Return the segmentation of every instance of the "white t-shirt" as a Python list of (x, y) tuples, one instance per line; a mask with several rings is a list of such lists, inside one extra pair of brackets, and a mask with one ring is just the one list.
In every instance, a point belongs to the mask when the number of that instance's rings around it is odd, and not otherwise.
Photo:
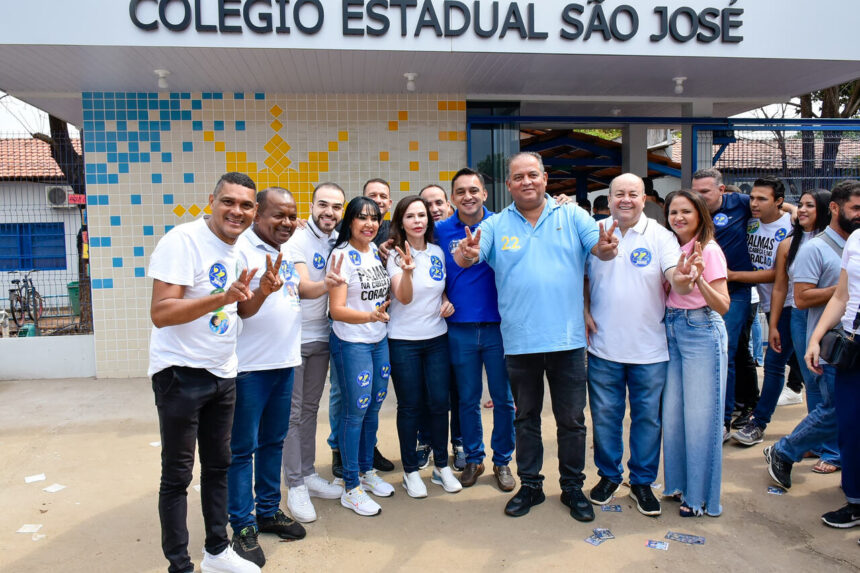
[[(371, 243), (369, 251), (363, 254), (348, 243), (332, 251), (327, 264), (328, 269), (335, 258), (343, 255), (341, 274), (347, 283), (347, 292), (346, 307), (365, 312), (371, 312), (385, 302), (389, 295), (390, 281), (387, 271), (381, 262), (376, 245)], [(344, 341), (360, 343), (376, 343), (386, 337), (386, 324), (378, 321), (361, 324), (351, 324), (333, 320), (332, 327), (337, 337)]]
[[(413, 299), (407, 306), (401, 303), (392, 295), (389, 309), (390, 319), (387, 328), (389, 338), (407, 340), (427, 340), (447, 333), (447, 324), (440, 314), (443, 294), (445, 289), (445, 269), (444, 254), (440, 247), (430, 243), (424, 251), (418, 251), (409, 246), (416, 267), (413, 271)], [(390, 278), (403, 273), (398, 263), (400, 256), (395, 252), (389, 256), (387, 264), (388, 273)]]
[[(326, 261), (338, 235), (336, 230), (332, 231), (331, 235), (326, 235), (309, 219), (305, 228), (298, 229), (286, 244), (286, 250), (294, 264), (302, 263), (306, 265), (310, 281), (319, 282), (324, 280), (326, 273)], [(328, 307), (328, 294), (326, 293), (315, 299), (301, 299), (302, 317), (302, 344), (319, 341), (328, 342), (330, 333), (330, 322), (327, 315)]]
[[(593, 255), (588, 256), (586, 267), (590, 287), (590, 311), (598, 330), (590, 336), (589, 352), (603, 359), (630, 364), (649, 364), (668, 360), (668, 346), (663, 320), (665, 309), (664, 273), (677, 265), (681, 251), (674, 234), (643, 214), (635, 226), (629, 229), (622, 238), (619, 228), (614, 232), (619, 239), (618, 254), (612, 261), (602, 261)], [(609, 227), (612, 223), (607, 219), (604, 223)]]
[[(747, 245), (751, 263), (756, 270), (769, 270), (775, 267), (776, 255), (780, 242), (790, 235), (792, 230), (791, 217), (789, 213), (785, 213), (775, 221), (766, 224), (757, 219), (749, 219), (747, 226)], [(760, 310), (764, 312), (770, 312), (770, 302), (774, 283), (762, 283), (756, 286), (760, 299)], [(790, 303), (786, 301), (786, 307)]]
[[(204, 217), (192, 222), (175, 227), (160, 239), (150, 259), (148, 276), (166, 283), (185, 286), (184, 299), (195, 299), (226, 290), (237, 279), (243, 268), (238, 248), (222, 241), (208, 228)], [(205, 369), (215, 375), (224, 378), (236, 377), (237, 371), (236, 345), (238, 330), (237, 304), (234, 302), (187, 323), (159, 328), (154, 326), (151, 334), (149, 376), (171, 366), (183, 366)]]
[[(843, 252), (841, 267), (846, 271), (848, 280), (848, 291), (849, 297), (845, 312), (842, 318), (842, 324), (843, 328), (846, 332), (850, 332), (854, 331), (853, 324), (855, 318), (860, 304), (860, 229), (852, 232), (846, 242)], [(859, 328), (856, 332), (860, 332)]]
[[(300, 278), (286, 251), (286, 245), (282, 245), (281, 250), (284, 254), (279, 272), (284, 284), (280, 291), (270, 294), (257, 312), (249, 318), (241, 319), (242, 328), (238, 338), (237, 351), (240, 372), (246, 372), (293, 367), (301, 364), (301, 306), (298, 291)], [(252, 291), (259, 287), (260, 278), (266, 271), (266, 254), (270, 256), (274, 265), (278, 255), (278, 251), (260, 239), (253, 229), (248, 229), (237, 241), (244, 266), (249, 269), (258, 269), (249, 286)]]

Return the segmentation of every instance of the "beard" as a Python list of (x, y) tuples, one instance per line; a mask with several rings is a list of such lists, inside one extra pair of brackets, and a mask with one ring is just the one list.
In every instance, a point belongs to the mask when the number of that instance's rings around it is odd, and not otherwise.
[(859, 228), (860, 228), (860, 218), (849, 219), (841, 208), (837, 219), (837, 223), (844, 232), (849, 235)]

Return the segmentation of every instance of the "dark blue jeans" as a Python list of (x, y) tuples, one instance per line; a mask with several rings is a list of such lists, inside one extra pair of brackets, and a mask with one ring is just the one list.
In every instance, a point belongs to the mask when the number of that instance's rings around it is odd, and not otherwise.
[(397, 428), (404, 473), (418, 471), (418, 460), (415, 446), (423, 412), (429, 411), (430, 442), (436, 467), (446, 467), (448, 460), (447, 449), (450, 367), (447, 334), (426, 340), (411, 340), (389, 339), (392, 379), (397, 398)]
[(835, 378), (835, 402), (838, 431), (839, 448), (841, 455), (842, 479), (842, 488), (848, 501), (855, 504), (860, 504), (860, 369), (852, 370), (837, 370)]
[[(753, 413), (755, 425), (764, 429), (770, 422), (785, 383), (785, 369), (788, 362), (793, 355), (794, 351), (791, 335), (791, 323), (792, 307), (784, 307), (781, 312), (777, 327), (783, 352), (778, 352), (769, 345), (765, 354), (764, 367), (764, 378), (760, 398)], [(766, 313), (769, 321), (771, 313)]]
[(481, 463), (485, 457), (481, 411), (481, 400), (483, 388), (482, 370), (486, 369), (488, 390), (493, 403), (493, 426), (490, 445), (493, 451), (493, 464), (501, 466), (509, 465), (514, 451), (514, 402), (508, 377), (499, 323), (449, 323), (449, 345), (455, 380), (459, 395), (459, 409), (464, 448), (467, 463)]
[(543, 460), (543, 446), (541, 432), (541, 414), (544, 398), (544, 374), (548, 382), (553, 412), (557, 427), (557, 445), (559, 460), (560, 483), (563, 491), (582, 487), (584, 480), (584, 465), (586, 429), (584, 419), (586, 395), (585, 350), (581, 348), (567, 351), (506, 356), (506, 364), (517, 409), (515, 419), (517, 472), (523, 486), (541, 487), (544, 477), (540, 472)]
[[(449, 374), (450, 383), (449, 388), (450, 434), (450, 440), (453, 447), (464, 445), (461, 430), (459, 410), (459, 395), (455, 381), (454, 372), (453, 367)], [(431, 439), (430, 434), (430, 411), (425, 405), (421, 417), (418, 434), (418, 444), (423, 445), (429, 444)]]
[(228, 474), (228, 509), (230, 524), (235, 532), (256, 523), (254, 512), (257, 518), (270, 517), (280, 508), (280, 481), (283, 443), (288, 431), (294, 376), (293, 367), (240, 373), (236, 380), (236, 402), (231, 443), (232, 459)]
[(359, 472), (365, 473), (373, 468), (373, 456), (378, 426), (378, 412), (387, 394), (387, 387), (391, 369), (387, 338), (375, 343), (356, 343), (341, 340), (332, 332), (330, 340), (332, 364), (337, 374), (336, 382), (339, 386), (341, 401), (341, 414), (339, 447), (344, 468), (343, 475), (346, 491), (359, 486)]
[(742, 330), (745, 326), (749, 317), (750, 305), (750, 288), (742, 288), (730, 293), (730, 308), (723, 318), (725, 323), (728, 340), (728, 355), (724, 420), (726, 425), (730, 424), (735, 402), (735, 359)]
[(195, 444), (199, 444), (201, 472), (201, 503), (205, 529), (205, 549), (211, 554), (221, 553), (229, 543), (227, 532), (227, 474), (230, 463), (230, 438), (236, 397), (235, 379), (220, 378), (203, 369), (174, 366), (155, 373), (151, 379), (158, 415), (162, 446), (161, 457), (161, 475), (158, 504), (161, 525), (163, 553), (169, 562), (170, 573), (191, 572), (194, 568), (188, 553), (187, 504), (187, 489), (191, 482), (195, 456)]

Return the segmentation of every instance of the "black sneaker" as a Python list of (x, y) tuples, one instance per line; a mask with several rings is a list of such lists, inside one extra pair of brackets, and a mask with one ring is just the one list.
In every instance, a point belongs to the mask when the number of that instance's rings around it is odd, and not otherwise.
[(560, 499), (563, 504), (570, 508), (570, 515), (578, 521), (583, 522), (593, 521), (595, 517), (594, 511), (591, 505), (579, 486), (568, 490), (562, 491)]
[(332, 450), (332, 471), (333, 475), (337, 478), (343, 478), (343, 466), (341, 456), (339, 450)]
[(785, 458), (776, 451), (773, 446), (769, 446), (764, 449), (764, 453), (768, 466), (768, 471), (774, 482), (785, 489), (790, 489), (791, 485), (791, 472), (793, 463)]
[(739, 429), (743, 428), (749, 423), (751, 419), (753, 414), (754, 408), (752, 407), (745, 406), (741, 410), (737, 418), (732, 421), (731, 426), (732, 429)]
[(838, 510), (826, 513), (822, 517), (822, 521), (828, 526), (836, 528), (849, 528), (860, 525), (860, 504), (847, 503), (845, 506)]
[(281, 538), (295, 540), (304, 538), (307, 532), (303, 526), (287, 516), (282, 510), (278, 509), (275, 514), (269, 517), (257, 517), (257, 523), (260, 533), (272, 533), (276, 534)]
[(393, 471), (395, 466), (391, 461), (387, 459), (379, 452), (378, 448), (374, 448), (373, 468), (379, 471)]
[(653, 494), (652, 489), (649, 485), (639, 485), (630, 485), (630, 497), (636, 501), (638, 511), (644, 515), (649, 516), (658, 516), (662, 513), (660, 503)]
[(418, 465), (418, 469), (425, 469), (429, 466), (430, 462), (431, 450), (431, 446), (427, 444), (418, 443), (416, 450)]
[(522, 485), (517, 493), (507, 503), (505, 507), (505, 514), (514, 517), (520, 517), (526, 515), (532, 507), (545, 501), (545, 495), (541, 487), (533, 487), (526, 485)]
[(598, 505), (605, 505), (611, 500), (614, 493), (618, 489), (619, 485), (605, 477), (602, 476), (598, 484), (590, 490), (589, 498), (592, 503)]
[(248, 526), (243, 528), (238, 532), (234, 532), (232, 539), (232, 546), (234, 552), (244, 559), (253, 563), (262, 568), (266, 561), (264, 553), (258, 542), (258, 531), (256, 526)]

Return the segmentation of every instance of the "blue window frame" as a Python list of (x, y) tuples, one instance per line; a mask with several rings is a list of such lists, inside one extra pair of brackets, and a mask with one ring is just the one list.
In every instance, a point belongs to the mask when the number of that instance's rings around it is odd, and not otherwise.
[(0, 224), (0, 271), (31, 270), (65, 270), (67, 266), (65, 230), (63, 221), (49, 223), (8, 223)]

